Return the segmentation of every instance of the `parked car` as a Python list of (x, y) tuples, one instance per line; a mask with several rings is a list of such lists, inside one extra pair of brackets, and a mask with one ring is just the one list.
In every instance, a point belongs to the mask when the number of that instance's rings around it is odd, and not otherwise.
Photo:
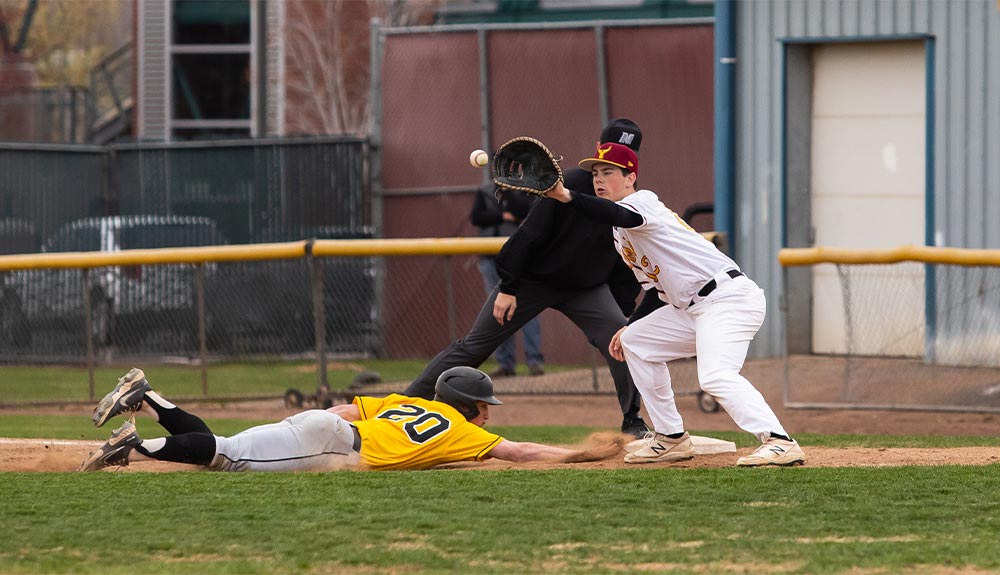
[[(264, 262), (220, 264), (219, 269), (206, 283), (206, 306), (209, 315), (208, 350), (232, 354), (296, 354), (315, 350), (314, 315), (310, 269), (307, 260), (295, 259)], [(332, 353), (373, 353), (375, 346), (376, 315), (375, 288), (375, 259), (370, 257), (322, 258), (321, 265), (327, 350)], [(324, 226), (289, 231), (261, 233), (261, 238), (267, 242), (283, 242), (307, 239), (356, 239), (373, 237), (372, 229)]]
[[(30, 341), (28, 322), (23, 312), (23, 307), (20, 296), (16, 289), (8, 285), (9, 273), (0, 272), (0, 348), (9, 347), (25, 347)], [(38, 251), (40, 242), (35, 226), (31, 223), (22, 219), (5, 217), (0, 219), (0, 255), (33, 253)]]
[[(95, 342), (100, 345), (136, 343), (151, 333), (172, 328), (192, 338), (196, 335), (188, 324), (183, 330), (176, 329), (195, 318), (194, 266), (185, 264), (141, 266), (111, 266), (92, 269), (89, 296), (92, 313), (92, 328)], [(42, 252), (115, 252), (121, 250), (218, 245), (227, 243), (213, 220), (204, 217), (147, 215), (143, 216), (116, 216), (81, 219), (63, 226), (42, 247)], [(76, 268), (10, 272), (3, 287), (17, 296), (21, 314), (30, 326), (30, 337), (41, 331), (75, 332), (83, 320), (84, 301), (83, 274)]]
[(39, 235), (33, 223), (17, 218), (0, 218), (0, 255), (33, 253), (38, 251), (40, 244)]

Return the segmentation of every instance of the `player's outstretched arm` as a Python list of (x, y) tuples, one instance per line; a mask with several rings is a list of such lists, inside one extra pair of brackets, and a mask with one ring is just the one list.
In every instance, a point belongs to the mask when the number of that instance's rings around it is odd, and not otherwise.
[(641, 215), (634, 211), (605, 198), (578, 193), (570, 190), (568, 203), (588, 218), (592, 220), (622, 228), (634, 228), (642, 225), (646, 222)]
[(620, 438), (616, 438), (615, 440), (607, 444), (588, 450), (575, 450), (529, 442), (515, 442), (507, 440), (503, 440), (489, 452), (489, 456), (511, 462), (526, 462), (547, 461), (552, 462), (575, 463), (601, 460), (619, 454), (622, 448), (622, 442)]

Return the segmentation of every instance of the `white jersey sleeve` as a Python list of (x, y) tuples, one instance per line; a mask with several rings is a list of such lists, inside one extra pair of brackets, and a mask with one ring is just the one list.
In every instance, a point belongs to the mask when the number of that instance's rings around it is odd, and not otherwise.
[(739, 268), (735, 262), (663, 204), (654, 192), (647, 190), (638, 190), (618, 202), (622, 206), (639, 214), (644, 220), (642, 225), (632, 228), (613, 228), (616, 248), (633, 271), (644, 290), (656, 289), (662, 301), (680, 308), (686, 308), (700, 289), (718, 273)]

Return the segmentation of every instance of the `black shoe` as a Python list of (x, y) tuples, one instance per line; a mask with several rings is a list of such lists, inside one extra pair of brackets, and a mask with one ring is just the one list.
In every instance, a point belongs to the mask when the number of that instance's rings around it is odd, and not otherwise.
[(622, 433), (628, 434), (640, 439), (644, 437), (649, 430), (645, 421), (639, 416), (626, 416), (623, 420), (621, 428)]
[(102, 399), (94, 410), (92, 418), (95, 427), (101, 427), (113, 416), (125, 413), (132, 415), (141, 408), (142, 402), (146, 392), (151, 391), (151, 387), (146, 379), (142, 370), (137, 368), (132, 368), (129, 372), (120, 378), (115, 388)]
[(78, 471), (95, 471), (112, 465), (121, 466), (127, 466), (129, 453), (137, 446), (141, 444), (142, 440), (137, 433), (135, 426), (132, 422), (126, 421), (122, 426), (113, 431), (111, 438), (97, 450), (91, 453), (89, 457), (82, 463)]
[(530, 376), (540, 376), (546, 374), (542, 366), (537, 364), (529, 366), (529, 372)]
[(500, 367), (495, 370), (489, 374), (491, 378), (509, 377), (516, 375), (515, 370), (502, 367)]

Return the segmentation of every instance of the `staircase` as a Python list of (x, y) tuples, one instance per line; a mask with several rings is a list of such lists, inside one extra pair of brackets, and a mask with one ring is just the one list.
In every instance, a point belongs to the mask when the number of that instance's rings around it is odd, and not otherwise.
[(134, 103), (133, 56), (132, 43), (126, 43), (103, 59), (90, 72), (89, 100), (87, 109), (86, 136), (86, 143), (102, 145), (131, 135)]

